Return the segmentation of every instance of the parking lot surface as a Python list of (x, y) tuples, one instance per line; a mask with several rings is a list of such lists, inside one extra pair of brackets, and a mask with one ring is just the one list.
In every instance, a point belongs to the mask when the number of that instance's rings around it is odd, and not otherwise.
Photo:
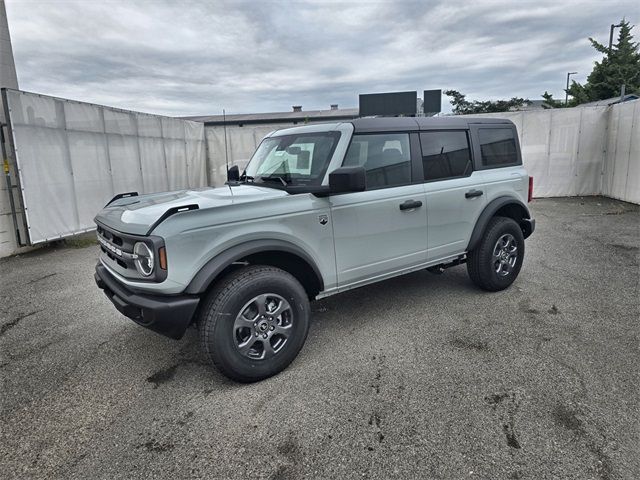
[(511, 289), (489, 294), (473, 287), (462, 265), (439, 275), (419, 272), (315, 302), (309, 338), (298, 359), (282, 374), (257, 384), (243, 385), (228, 381), (206, 363), (193, 328), (182, 341), (170, 340), (140, 327), (119, 314), (92, 281), (98, 247), (51, 247), (1, 261), (0, 375), (2, 380), (0, 422), (0, 477), (7, 478), (339, 478), (631, 479), (640, 477), (639, 353), (639, 276), (640, 218), (639, 207), (603, 198), (537, 199), (532, 205), (538, 228), (528, 242), (523, 270)]

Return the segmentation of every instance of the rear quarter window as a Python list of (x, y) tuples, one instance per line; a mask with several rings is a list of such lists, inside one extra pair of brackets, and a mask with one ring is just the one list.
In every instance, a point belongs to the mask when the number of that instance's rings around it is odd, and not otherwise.
[(478, 128), (478, 137), (480, 145), (482, 166), (489, 167), (499, 167), (519, 164), (516, 142), (515, 133), (512, 128)]

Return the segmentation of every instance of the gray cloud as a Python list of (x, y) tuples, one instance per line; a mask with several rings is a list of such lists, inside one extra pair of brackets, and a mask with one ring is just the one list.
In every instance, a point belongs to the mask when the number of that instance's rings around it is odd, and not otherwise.
[(547, 90), (561, 97), (566, 71), (579, 71), (578, 80), (583, 80), (599, 57), (586, 38), (591, 36), (608, 42), (608, 26), (623, 17), (638, 24), (637, 1), (512, 1), (508, 0), (446, 1), (304, 2), (256, 1), (52, 1), (8, 0), (6, 5), (20, 87), (24, 90), (156, 113), (175, 115), (214, 114), (225, 108), (229, 112), (287, 111), (294, 104), (302, 104), (305, 109), (327, 108), (330, 103), (356, 107), (358, 93), (435, 88), (456, 88), (474, 99), (520, 97), (534, 99)]

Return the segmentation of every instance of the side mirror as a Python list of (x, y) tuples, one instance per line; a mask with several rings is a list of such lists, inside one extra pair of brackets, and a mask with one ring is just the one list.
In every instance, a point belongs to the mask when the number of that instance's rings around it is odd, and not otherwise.
[(363, 166), (358, 166), (354, 167), (340, 167), (329, 174), (329, 184), (331, 193), (339, 193), (365, 191), (366, 187), (366, 172)]
[(236, 182), (240, 180), (240, 175), (239, 168), (236, 164), (227, 170), (227, 181), (234, 182)]

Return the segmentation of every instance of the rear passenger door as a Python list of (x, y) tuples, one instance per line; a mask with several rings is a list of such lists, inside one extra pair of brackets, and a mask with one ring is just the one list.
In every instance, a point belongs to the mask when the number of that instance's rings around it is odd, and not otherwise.
[(427, 211), (428, 261), (434, 261), (461, 254), (465, 251), (476, 221), (486, 204), (486, 197), (482, 172), (475, 170), (469, 130), (432, 130), (419, 132), (424, 176)]
[(366, 190), (330, 196), (333, 222), (337, 273), (339, 286), (352, 285), (426, 262), (426, 220), (424, 188), (416, 169), (419, 165), (419, 149), (417, 133), (394, 133), (354, 134), (342, 166), (363, 166), (366, 171)]

